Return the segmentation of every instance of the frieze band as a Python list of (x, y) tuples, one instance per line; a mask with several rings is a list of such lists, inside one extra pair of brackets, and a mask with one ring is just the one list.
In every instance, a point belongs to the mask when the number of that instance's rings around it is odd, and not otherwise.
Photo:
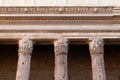
[(36, 6), (32, 7), (33, 6), (29, 7), (31, 6), (21, 7), (23, 6), (19, 7), (21, 6), (17, 7), (13, 6), (15, 7), (9, 7), (11, 6), (7, 7), (3, 6), (5, 7), (0, 7), (0, 14), (54, 14), (52, 13), (57, 14), (84, 14), (82, 13), (87, 14), (109, 14), (113, 13), (114, 7), (110, 6), (104, 7), (94, 7), (80, 6), (62, 6), (64, 7), (60, 6), (62, 7), (48, 6), (43, 6), (45, 7), (40, 6)]

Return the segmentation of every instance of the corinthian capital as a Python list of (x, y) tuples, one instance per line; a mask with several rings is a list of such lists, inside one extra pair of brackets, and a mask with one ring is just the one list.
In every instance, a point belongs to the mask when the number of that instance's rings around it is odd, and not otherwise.
[(23, 55), (30, 54), (31, 54), (33, 49), (33, 42), (27, 37), (25, 37), (20, 40), (19, 41), (19, 54), (25, 54)]
[(54, 50), (56, 54), (54, 55), (63, 54), (67, 54), (68, 52), (68, 40), (64, 38), (61, 38), (55, 41), (54, 42), (54, 49), (56, 50)]
[(100, 37), (94, 37), (90, 39), (89, 40), (89, 45), (90, 53), (95, 55), (98, 54), (103, 54), (104, 50), (103, 51), (104, 47), (104, 43), (102, 38)]

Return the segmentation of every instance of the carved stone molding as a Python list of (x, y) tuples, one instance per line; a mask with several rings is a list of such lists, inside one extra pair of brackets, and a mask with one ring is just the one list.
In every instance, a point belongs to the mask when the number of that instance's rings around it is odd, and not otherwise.
[(45, 16), (47, 17), (43, 16), (45, 17), (34, 16), (33, 18), (33, 16), (21, 17), (23, 16), (19, 17), (13, 17), (7, 16), (9, 17), (5, 16), (7, 17), (0, 17), (0, 24), (36, 24), (34, 25), (41, 24), (97, 24), (95, 23), (100, 24), (119, 24), (120, 22), (120, 17), (111, 17), (113, 16), (109, 17), (111, 16), (105, 17), (99, 17), (101, 16), (97, 17), (86, 17), (72, 16), (65, 16), (67, 17), (63, 16), (52, 16), (54, 17), (50, 16)]
[(72, 24), (93, 23), (98, 23), (103, 24), (114, 23), (119, 24), (120, 22), (120, 18), (119, 14), (120, 10), (119, 9), (112, 6), (81, 6), (59, 6), (61, 7), (53, 6), (3, 6), (1, 7), (0, 8), (0, 24)]
[(56, 14), (109, 14), (113, 13), (113, 7), (111, 6), (99, 7), (95, 6), (97, 7), (91, 7), (87, 6), (89, 7), (85, 6), (66, 6), (62, 7), (61, 5), (61, 7), (53, 6), (46, 6), (42, 7), (38, 6), (27, 6), (21, 7), (23, 6), (19, 7), (21, 6), (17, 7), (18, 6), (15, 7), (9, 6), (7, 7), (0, 7), (0, 14), (51, 14), (49, 13)]

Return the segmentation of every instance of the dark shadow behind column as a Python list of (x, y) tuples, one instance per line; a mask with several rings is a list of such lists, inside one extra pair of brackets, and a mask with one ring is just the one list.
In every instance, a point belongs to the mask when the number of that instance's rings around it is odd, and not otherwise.
[(92, 72), (91, 67), (91, 61), (89, 52), (88, 45), (71, 45), (69, 46), (68, 61), (68, 70), (69, 80), (92, 80), (92, 73), (91, 70)]
[(18, 45), (0, 45), (0, 80), (15, 80), (16, 72), (17, 68), (18, 54)]
[(104, 53), (105, 59), (105, 64), (106, 72), (107, 80), (120, 80), (120, 45), (105, 45), (105, 46), (104, 50), (105, 48), (104, 52), (106, 53)]
[(52, 45), (34, 45), (33, 53), (32, 54), (31, 65), (30, 80), (54, 80), (54, 46)]

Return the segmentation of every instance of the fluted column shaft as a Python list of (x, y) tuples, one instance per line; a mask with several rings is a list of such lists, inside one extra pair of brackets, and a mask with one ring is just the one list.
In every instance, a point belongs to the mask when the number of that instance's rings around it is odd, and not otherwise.
[(95, 38), (90, 39), (89, 46), (90, 54), (91, 56), (92, 66), (93, 80), (106, 80), (106, 76), (104, 64), (104, 56), (103, 58), (104, 54), (104, 44), (103, 39), (98, 37), (93, 37)]
[(33, 44), (31, 40), (29, 38), (25, 37), (23, 39), (19, 40), (19, 44), (18, 55), (19, 56), (18, 59), (18, 63), (16, 76), (16, 80), (29, 80), (30, 66), (31, 59), (31, 55), (33, 48)]
[(63, 39), (59, 39), (54, 42), (54, 46), (55, 58), (55, 69), (54, 76), (55, 80), (68, 80), (68, 75), (67, 64), (67, 60), (68, 46), (68, 41), (67, 40), (62, 38)]

